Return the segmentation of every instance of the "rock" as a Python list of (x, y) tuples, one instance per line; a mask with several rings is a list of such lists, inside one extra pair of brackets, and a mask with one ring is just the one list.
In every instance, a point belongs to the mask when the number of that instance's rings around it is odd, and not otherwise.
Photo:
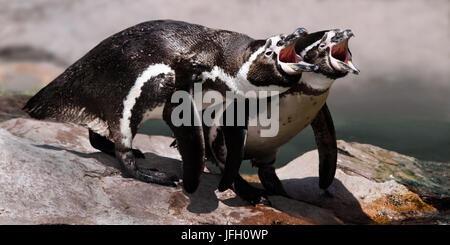
[[(270, 196), (271, 207), (264, 205), (250, 206), (229, 190), (221, 193), (216, 190), (221, 176), (205, 172), (198, 190), (193, 194), (185, 194), (180, 184), (175, 188), (146, 183), (122, 177), (115, 159), (90, 147), (86, 129), (75, 125), (41, 121), (24, 118), (17, 118), (0, 123), (0, 224), (371, 224), (375, 223), (390, 224), (449, 224), (448, 209), (437, 209), (435, 203), (449, 197), (444, 195), (449, 181), (427, 179), (426, 169), (414, 168), (407, 164), (418, 164), (416, 159), (369, 145), (339, 141), (338, 167), (335, 180), (326, 192), (318, 188), (318, 151), (310, 151), (276, 171), (287, 191), (294, 199), (277, 196)], [(181, 176), (181, 161), (177, 150), (169, 146), (174, 138), (138, 134), (133, 142), (134, 146), (145, 153), (146, 159), (139, 159), (138, 164), (145, 168), (154, 168)], [(419, 188), (404, 181), (405, 175), (401, 173), (408, 170), (425, 177), (415, 183), (424, 183)], [(423, 202), (423, 193), (441, 193), (433, 203)], [(440, 173), (439, 177), (449, 173)]]
[(339, 140), (338, 147), (341, 154), (338, 163), (340, 169), (349, 174), (357, 174), (378, 182), (393, 180), (404, 185), (417, 194), (424, 200), (440, 209), (450, 209), (450, 162), (442, 163), (427, 161), (423, 161), (391, 151), (386, 150), (372, 145), (355, 143), (349, 143)]
[[(450, 221), (449, 216), (441, 217), (437, 209), (421, 199), (420, 194), (414, 193), (407, 183), (401, 177), (405, 176), (402, 171), (414, 171), (411, 175), (418, 175), (427, 170), (418, 168), (399, 168), (407, 162), (413, 164), (419, 160), (370, 145), (354, 143), (348, 143), (339, 139), (338, 144), (340, 151), (338, 158), (338, 168), (336, 172), (336, 178), (326, 192), (318, 188), (318, 154), (316, 150), (308, 152), (276, 171), (286, 189), (286, 190), (294, 199), (299, 200), (334, 211), (337, 217), (347, 223), (367, 224), (372, 222), (381, 223), (416, 223), (420, 219), (433, 223), (442, 222), (446, 223)], [(425, 193), (433, 193), (434, 189), (444, 190), (448, 186), (448, 178), (446, 182), (435, 182), (431, 191), (426, 184), (421, 186)], [(410, 180), (418, 183), (429, 183), (435, 179)]]
[(21, 109), (29, 99), (30, 97), (31, 96), (22, 95), (4, 96), (6, 95), (1, 96), (0, 94), (0, 122), (11, 118), (20, 117), (27, 117), (27, 114), (23, 111)]
[[(262, 205), (254, 207), (241, 200), (230, 190), (221, 193), (216, 190), (220, 177), (209, 173), (204, 173), (198, 190), (192, 195), (184, 193), (181, 186), (169, 187), (145, 183), (121, 176), (116, 159), (97, 151), (89, 145), (87, 129), (74, 125), (19, 118), (0, 123), (0, 208), (0, 224), (339, 224), (343, 223), (332, 211), (306, 203), (281, 197), (269, 198), (275, 208)], [(162, 171), (181, 175), (181, 161), (177, 150), (168, 146), (174, 140), (170, 137), (158, 136), (150, 136), (138, 134), (133, 145), (145, 153), (146, 159), (138, 161), (139, 165), (146, 168), (156, 168)]]

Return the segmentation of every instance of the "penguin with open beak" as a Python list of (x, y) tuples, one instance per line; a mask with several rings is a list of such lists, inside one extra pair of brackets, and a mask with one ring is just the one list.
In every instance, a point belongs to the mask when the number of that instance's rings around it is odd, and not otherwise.
[[(284, 40), (289, 46), (288, 50), (279, 36), (257, 40), (241, 33), (215, 29), (180, 21), (168, 20), (157, 20), (141, 23), (121, 31), (104, 40), (73, 64), (29, 100), (23, 109), (33, 118), (75, 123), (89, 128), (89, 140), (93, 147), (116, 158), (125, 176), (146, 182), (176, 187), (176, 176), (153, 169), (144, 169), (138, 166), (136, 159), (146, 157), (143, 153), (133, 147), (133, 139), (144, 122), (151, 118), (159, 118), (164, 120), (170, 128), (175, 138), (183, 163), (183, 188), (190, 193), (194, 192), (198, 187), (205, 163), (205, 141), (199, 112), (203, 108), (198, 108), (191, 95), (196, 83), (201, 83), (205, 91), (211, 90), (216, 91), (223, 95), (228, 92), (246, 97), (248, 92), (272, 91), (285, 92), (298, 83), (303, 72), (312, 72), (317, 69), (317, 65), (305, 62), (303, 58), (293, 53), (294, 47), (291, 41), (306, 35), (306, 30), (301, 28)], [(238, 126), (226, 126), (221, 129), (226, 133), (227, 141), (225, 145), (228, 150), (227, 165), (221, 185), (221, 189), (228, 188), (237, 174), (242, 160), (247, 128)], [(174, 94), (189, 94), (181, 104), (186, 102), (191, 118), (187, 124), (179, 124), (172, 119), (180, 104), (180, 100), (173, 102)]]
[[(253, 204), (261, 202), (268, 195), (281, 195), (288, 196), (275, 172), (274, 165), (279, 148), (288, 142), (310, 124), (314, 132), (319, 154), (319, 187), (325, 190), (331, 185), (336, 171), (337, 153), (336, 136), (332, 118), (326, 103), (331, 86), (336, 79), (343, 78), (349, 73), (356, 74), (360, 72), (353, 63), (351, 53), (348, 46), (349, 39), (354, 36), (352, 30), (341, 30), (335, 29), (311, 33), (300, 38), (292, 38), (292, 35), (281, 36), (277, 44), (281, 47), (278, 51), (280, 61), (287, 71), (295, 71), (296, 66), (302, 68), (300, 61), (315, 65), (313, 72), (303, 72), (299, 82), (288, 90), (280, 94), (279, 103), (279, 131), (274, 137), (261, 137), (260, 133), (262, 126), (249, 126), (248, 129), (243, 159), (251, 160), (253, 166), (258, 167), (258, 176), (265, 190), (261, 190), (252, 186), (239, 175), (234, 176), (233, 189), (239, 196)], [(209, 159), (223, 170), (226, 169), (227, 152), (224, 141), (223, 130), (219, 127), (204, 128), (205, 140)], [(254, 121), (253, 125), (257, 125), (259, 115), (250, 116), (249, 121)]]

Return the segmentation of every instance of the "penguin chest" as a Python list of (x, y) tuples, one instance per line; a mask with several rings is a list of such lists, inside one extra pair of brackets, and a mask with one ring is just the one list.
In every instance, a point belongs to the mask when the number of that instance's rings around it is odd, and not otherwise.
[[(291, 94), (285, 95), (279, 99), (279, 106), (275, 106), (274, 108), (279, 109), (279, 118), (278, 122), (272, 120), (272, 127), (278, 127), (278, 132), (272, 137), (261, 137), (261, 130), (269, 128), (260, 126), (258, 116), (248, 119), (250, 120), (246, 142), (245, 151), (246, 157), (250, 158), (257, 157), (265, 153), (273, 153), (281, 146), (289, 141), (310, 124), (325, 103), (328, 95), (328, 91), (320, 95)], [(252, 125), (259, 125), (257, 126), (250, 126)]]

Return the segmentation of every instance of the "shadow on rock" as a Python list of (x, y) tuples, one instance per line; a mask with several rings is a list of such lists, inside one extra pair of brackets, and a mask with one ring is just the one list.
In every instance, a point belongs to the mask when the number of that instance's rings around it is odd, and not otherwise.
[(340, 180), (336, 179), (333, 182), (326, 192), (325, 192), (319, 188), (319, 177), (308, 177), (301, 179), (288, 179), (282, 180), (283, 186), (290, 196), (297, 200), (302, 201), (327, 209), (332, 210), (336, 216), (346, 223), (361, 224), (369, 224), (374, 222), (364, 213), (360, 204), (350, 191), (344, 186)]
[[(338, 180), (333, 184), (338, 200), (329, 199), (319, 195), (320, 189), (315, 190), (309, 186), (314, 184), (317, 185), (317, 178), (306, 178), (304, 179), (290, 179), (283, 182), (287, 190), (293, 189), (297, 194), (299, 190), (305, 190), (308, 194), (306, 199), (302, 196), (298, 201), (276, 196), (269, 197), (273, 208), (285, 212), (294, 217), (301, 217), (313, 221), (319, 221), (320, 224), (340, 224), (333, 218), (333, 213), (327, 210), (333, 210), (340, 219), (354, 223), (368, 223), (367, 218), (363, 213), (357, 202), (343, 186)], [(229, 207), (251, 207), (251, 205), (240, 198), (234, 195), (228, 197), (227, 192), (223, 193), (216, 192), (221, 176), (209, 173), (202, 173), (201, 180), (198, 188), (193, 194), (183, 193), (189, 198), (189, 202), (186, 208), (190, 213), (203, 214), (214, 212), (219, 206), (220, 202)], [(181, 180), (182, 174), (182, 164), (181, 160), (161, 156), (153, 153), (147, 152), (144, 159), (137, 159), (138, 167), (157, 169), (168, 174), (176, 174)], [(35, 145), (46, 150), (65, 151), (81, 158), (88, 158), (95, 159), (101, 164), (106, 167), (111, 167), (115, 169), (119, 172), (120, 168), (117, 160), (113, 157), (101, 152), (86, 153), (61, 147), (50, 145)], [(314, 204), (314, 206), (312, 206), (301, 201)], [(316, 208), (318, 206), (326, 209)]]
[(187, 210), (194, 213), (209, 213), (213, 211), (217, 208), (219, 204), (219, 200), (215, 192), (219, 183), (219, 179), (217, 175), (207, 173), (203, 173), (198, 189), (193, 193), (190, 194), (185, 192), (185, 194), (189, 197), (190, 201), (189, 205), (187, 206)]
[[(161, 156), (153, 153), (148, 152), (144, 154), (146, 159), (137, 159), (137, 163), (139, 167), (143, 168), (152, 169), (157, 169), (162, 172), (168, 173), (169, 174), (173, 173), (179, 178), (181, 178), (182, 169), (181, 168), (181, 161), (171, 158)], [(36, 145), (34, 146), (50, 150), (61, 151), (66, 151), (78, 156), (82, 158), (91, 158), (95, 159), (102, 164), (107, 167), (112, 167), (120, 171), (121, 170), (118, 161), (113, 157), (109, 155), (102, 152), (85, 153), (74, 150), (67, 149), (67, 148), (49, 145)]]
[[(190, 200), (187, 210), (193, 213), (210, 213), (217, 209), (219, 204), (219, 200), (215, 192), (216, 189), (220, 180), (220, 176), (208, 173), (203, 173), (201, 177), (201, 181), (197, 191), (191, 194), (184, 192), (184, 193)], [(182, 161), (175, 159), (161, 156), (150, 152), (144, 153), (146, 159), (137, 159), (138, 166), (142, 168), (153, 169), (157, 169), (162, 172), (170, 174), (175, 174), (180, 180), (182, 177)], [(101, 152), (86, 153), (61, 147), (49, 145), (35, 145), (35, 146), (49, 150), (62, 151), (66, 151), (83, 158), (91, 158), (95, 159), (106, 167), (112, 167), (120, 171), (120, 167), (116, 159), (113, 157)], [(225, 200), (223, 203), (228, 206), (235, 207), (250, 205), (238, 197), (236, 197)]]

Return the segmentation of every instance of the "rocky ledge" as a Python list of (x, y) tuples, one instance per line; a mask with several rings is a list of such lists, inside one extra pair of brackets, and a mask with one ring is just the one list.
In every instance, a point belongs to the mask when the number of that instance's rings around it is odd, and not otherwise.
[[(318, 159), (316, 151), (308, 152), (277, 171), (292, 199), (276, 196), (269, 197), (272, 206), (261, 205), (251, 206), (243, 201), (231, 191), (218, 192), (216, 188), (221, 176), (205, 172), (198, 190), (193, 195), (184, 193), (181, 186), (169, 187), (145, 183), (122, 177), (115, 159), (97, 151), (90, 146), (86, 129), (74, 125), (19, 118), (0, 123), (0, 224), (371, 224), (375, 223), (392, 224), (401, 223), (438, 224), (449, 223), (448, 208), (448, 164), (438, 165), (444, 167), (437, 173), (429, 173), (420, 167), (421, 162), (416, 159), (369, 145), (338, 141), (340, 151), (336, 178), (326, 194), (318, 188)], [(168, 137), (137, 134), (133, 145), (145, 153), (146, 158), (137, 163), (144, 168), (154, 168), (181, 176), (181, 163), (178, 151), (169, 146), (173, 139)]]

